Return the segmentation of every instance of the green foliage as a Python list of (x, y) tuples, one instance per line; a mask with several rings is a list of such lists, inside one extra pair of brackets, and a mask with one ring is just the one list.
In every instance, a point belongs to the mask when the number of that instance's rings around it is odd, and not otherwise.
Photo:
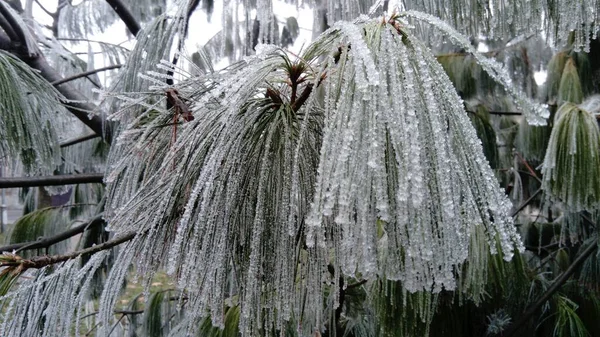
[(562, 202), (570, 211), (591, 210), (596, 209), (600, 200), (600, 131), (594, 117), (586, 111), (571, 103), (564, 103), (557, 113), (555, 123), (551, 135), (542, 170), (543, 176), (542, 188), (550, 198)]
[(437, 296), (427, 292), (422, 292), (410, 293), (403, 289), (401, 281), (389, 281), (381, 280), (374, 285), (371, 295), (378, 321), (378, 336), (385, 337), (426, 336), (428, 335), (430, 325), (437, 306)]
[(585, 337), (590, 336), (588, 332), (577, 312), (578, 307), (576, 303), (564, 296), (558, 295), (556, 301), (557, 311), (556, 315), (557, 315), (556, 323), (553, 336), (560, 337)]
[(169, 319), (169, 317), (165, 317), (163, 310), (165, 298), (168, 302), (168, 292), (160, 291), (159, 292), (153, 293), (150, 298), (147, 302), (144, 312), (143, 322), (142, 329), (144, 336), (153, 337), (159, 337), (163, 336), (163, 332), (164, 320), (165, 318)]
[(562, 105), (563, 103), (568, 102), (578, 104), (582, 103), (583, 99), (583, 93), (577, 69), (574, 62), (572, 58), (568, 58), (564, 67), (559, 86), (558, 95), (558, 105)]
[(54, 87), (35, 72), (26, 64), (8, 53), (0, 50), (0, 158), (12, 158), (20, 161), (25, 172), (32, 174), (50, 174), (60, 162), (60, 151), (58, 147), (58, 138), (55, 128), (57, 120), (67, 115), (66, 111), (61, 102), (63, 98)]
[(239, 337), (239, 330), (240, 308), (238, 304), (234, 306), (228, 307), (225, 309), (225, 313), (223, 323), (223, 327), (221, 328), (213, 326), (210, 317), (207, 317), (202, 320), (200, 324), (200, 328), (197, 333), (196, 337)]
[(538, 126), (530, 125), (524, 121), (518, 124), (519, 126), (516, 145), (518, 150), (523, 156), (525, 158), (532, 163), (541, 163), (545, 156), (552, 129), (550, 125)]
[[(0, 271), (0, 296), (6, 295), (17, 281), (22, 273), (18, 268), (14, 267), (6, 267)], [(6, 253), (0, 256), (0, 263), (5, 262), (12, 262), (14, 255), (10, 254), (12, 256), (7, 256)]]
[[(500, 335), (574, 261), (577, 240), (563, 240), (560, 222), (586, 232), (584, 247), (592, 243), (594, 223), (584, 223), (574, 211), (597, 209), (600, 196), (599, 131), (591, 109), (577, 106), (589, 92), (590, 60), (586, 54), (567, 50), (556, 54), (548, 66), (547, 104), (562, 104), (554, 128), (516, 124), (516, 118), (490, 116), (489, 110), (528, 112), (511, 104), (521, 86), (533, 97), (531, 62), (524, 47), (518, 59), (503, 59), (514, 66), (506, 72), (494, 61), (460, 52), (436, 58), (455, 85), (452, 89), (441, 69), (405, 18), (420, 20), (437, 27), (445, 26), (423, 13), (394, 14), (390, 20), (338, 24), (297, 56), (263, 45), (258, 57), (251, 57), (215, 74), (211, 62), (225, 55), (233, 61), (254, 52), (242, 43), (231, 9), (223, 14), (227, 26), (194, 56), (193, 78), (174, 83), (164, 72), (174, 70), (167, 60), (186, 34), (185, 12), (191, 1), (182, 1), (179, 10), (167, 12), (165, 0), (144, 0), (134, 8), (134, 17), (151, 22), (139, 35), (136, 46), (102, 106), (121, 122), (112, 147), (100, 139), (58, 151), (53, 118), (62, 97), (34, 72), (5, 53), (0, 55), (0, 91), (0, 126), (0, 157), (19, 158), (28, 173), (84, 172), (108, 170), (107, 217), (116, 233), (134, 230), (139, 235), (116, 256), (113, 252), (84, 256), (75, 261), (34, 273), (35, 284), (11, 266), (0, 271), (0, 297), (16, 284), (27, 286), (5, 310), (19, 312), (21, 320), (2, 316), (15, 335), (68, 331), (72, 323), (68, 318), (107, 284), (100, 302), (99, 335), (111, 335), (120, 322), (108, 322), (124, 281), (133, 261), (147, 284), (166, 267), (185, 294), (176, 302), (164, 288), (151, 294), (141, 316), (129, 315), (130, 336), (190, 335), (199, 325), (198, 337), (239, 337), (241, 328), (248, 335), (298, 336), (377, 337)], [(555, 336), (589, 336), (600, 309), (598, 292), (599, 264), (595, 254), (523, 330), (522, 335), (544, 335), (549, 326)], [(539, 249), (508, 256), (520, 242), (515, 232), (499, 233), (501, 225), (513, 230), (507, 199), (479, 192), (497, 189), (492, 172), (487, 168), (469, 119), (491, 166), (507, 173), (522, 190), (539, 186), (519, 174), (527, 163), (535, 169), (544, 156), (544, 186), (550, 205), (523, 212), (538, 218), (527, 219), (525, 243)], [(65, 228), (73, 218), (95, 216), (103, 209), (101, 185), (74, 186), (72, 202), (101, 204), (95, 209), (83, 206), (37, 210), (17, 221), (10, 241), (32, 241)], [(498, 5), (484, 10), (472, 2), (429, 1), (416, 4), (415, 8), (437, 13), (471, 32), (498, 30), (497, 23), (519, 32), (519, 21), (497, 13)], [(65, 5), (61, 35), (82, 37), (106, 28), (116, 17), (104, 0)], [(248, 42), (277, 42), (277, 21), (269, 10), (259, 10), (256, 19), (247, 19)], [(175, 88), (193, 111), (195, 120), (183, 122), (165, 103), (165, 91)], [(366, 11), (372, 3), (361, 0), (350, 8), (341, 8), (314, 23), (321, 26)], [(88, 227), (76, 247), (86, 249), (111, 238), (103, 225)], [(280, 43), (291, 44), (300, 32), (296, 18), (286, 19)], [(511, 73), (523, 74), (504, 98), (491, 79), (510, 84)], [(466, 39), (446, 27), (441, 29), (468, 52), (475, 49)], [(549, 1), (546, 29), (561, 16)], [(327, 205), (307, 220), (311, 201)], [(443, 254), (459, 246), (465, 249), (449, 262)], [(35, 255), (62, 252), (66, 249), (57, 245)], [(408, 250), (400, 240), (415, 241), (428, 239)], [(141, 311), (137, 296), (129, 303), (128, 310)], [(335, 263), (336, 273), (331, 278), (323, 268)], [(515, 145), (529, 163), (514, 159)], [(202, 2), (209, 16), (215, 3), (211, 0)], [(510, 13), (518, 14), (524, 9), (515, 1)], [(458, 219), (456, 228), (448, 232), (448, 219)], [(467, 100), (468, 115), (454, 90)], [(60, 303), (61, 314), (52, 316), (55, 303)], [(403, 207), (403, 213), (386, 214), (390, 209)], [(443, 184), (459, 180), (466, 188)], [(362, 269), (374, 249), (372, 265)], [(110, 263), (118, 270), (106, 278)], [(253, 0), (244, 5), (254, 9), (260, 2)], [(413, 284), (430, 277), (428, 286)], [(474, 27), (484, 17), (486, 28)], [(576, 292), (578, 284), (592, 293)], [(76, 297), (75, 307), (63, 304)], [(446, 268), (446, 274), (427, 274)], [(424, 202), (416, 194), (428, 192)], [(315, 189), (325, 198), (313, 198)], [(582, 43), (574, 32), (574, 45)], [(0, 263), (16, 258), (5, 255)], [(418, 207), (404, 207), (418, 200)], [(426, 268), (442, 260), (446, 264)]]
[[(69, 207), (48, 207), (46, 208), (38, 209), (19, 218), (13, 225), (13, 227), (8, 237), (8, 243), (19, 243), (35, 241), (42, 237), (62, 231), (69, 222), (68, 217)], [(68, 246), (66, 241), (52, 246), (48, 249), (35, 249), (37, 250), (19, 252), (19, 255), (26, 257), (51, 253), (55, 254), (66, 250)]]
[(559, 95), (559, 91), (561, 80), (563, 73), (565, 65), (569, 57), (566, 52), (559, 52), (553, 56), (549, 63), (547, 67), (547, 72), (545, 101), (551, 104), (556, 104)]

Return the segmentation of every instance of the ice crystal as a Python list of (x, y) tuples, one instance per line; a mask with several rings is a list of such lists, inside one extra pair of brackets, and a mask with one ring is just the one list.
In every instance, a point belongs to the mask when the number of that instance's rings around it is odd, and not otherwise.
[(448, 24), (438, 18), (428, 14), (414, 11), (400, 12), (401, 17), (413, 18), (425, 22), (430, 26), (438, 29), (448, 37), (453, 42), (457, 44), (474, 56), (478, 63), (489, 76), (504, 87), (505, 91), (512, 97), (515, 103), (523, 109), (523, 113), (529, 124), (536, 125), (545, 125), (549, 114), (547, 107), (533, 101), (527, 97), (513, 85), (511, 78), (504, 65), (479, 53), (471, 44), (466, 37), (454, 29)]
[(53, 271), (47, 268), (29, 272), (17, 289), (4, 296), (2, 300), (9, 302), (6, 310), (3, 314), (0, 326), (0, 335), (7, 336), (64, 336), (74, 334), (80, 336), (79, 325), (73, 327), (72, 323), (79, 320), (82, 316), (81, 312), (89, 299), (89, 290), (96, 272), (103, 264), (110, 251), (105, 251), (93, 255), (84, 266), (80, 267), (81, 259), (79, 258), (68, 261), (59, 266)]

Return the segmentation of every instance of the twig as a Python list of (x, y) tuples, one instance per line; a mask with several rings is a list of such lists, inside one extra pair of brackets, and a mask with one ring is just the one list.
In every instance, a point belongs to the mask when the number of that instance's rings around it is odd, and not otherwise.
[(131, 315), (143, 314), (144, 312), (144, 310), (114, 310), (114, 314)]
[(67, 254), (63, 255), (56, 255), (50, 256), (46, 255), (42, 256), (37, 256), (30, 259), (20, 259), (13, 261), (3, 262), (0, 266), (4, 266), (17, 267), (23, 270), (30, 269), (39, 269), (51, 265), (67, 261), (78, 257), (82, 255), (92, 254), (95, 253), (112, 248), (125, 242), (132, 240), (135, 236), (137, 232), (130, 232), (121, 236), (103, 243)]
[(92, 332), (102, 323), (100, 322), (96, 323), (84, 336), (85, 337), (91, 336)]
[(358, 282), (351, 284), (350, 284), (346, 286), (346, 290), (362, 286), (363, 285), (368, 281), (365, 279)]
[(0, 189), (5, 188), (34, 187), (37, 186), (56, 186), (76, 184), (87, 183), (103, 183), (104, 173), (92, 173), (90, 174), (83, 174), (61, 175), (49, 176), (27, 177), (20, 177), (0, 178)]
[(120, 318), (117, 321), (112, 327), (110, 331), (108, 332), (108, 336), (110, 336), (115, 329), (120, 323), (122, 319), (126, 316), (126, 314), (122, 314)]
[(511, 217), (513, 217), (515, 216), (522, 210), (532, 201), (533, 201), (536, 196), (541, 192), (541, 189), (538, 189), (538, 190), (517, 208), (511, 215)]
[[(95, 111), (98, 107), (87, 102), (88, 98), (71, 86), (67, 85), (57, 87), (58, 91), (68, 100), (64, 104), (69, 111), (82, 122), (97, 134), (103, 136), (110, 144), (112, 137), (112, 133), (110, 127), (111, 124), (105, 122), (99, 115), (95, 115), (90, 118), (89, 111)], [(48, 64), (45, 58), (40, 54), (33, 58), (29, 58), (23, 59), (29, 66), (39, 71), (41, 76), (51, 83), (63, 79), (56, 70)]]
[[(522, 112), (510, 111), (488, 111), (489, 114), (496, 115), (505, 115), (514, 116), (518, 116), (522, 115)], [(467, 110), (466, 111), (466, 112), (476, 114), (476, 112), (475, 111)]]
[(11, 244), (6, 246), (0, 247), (0, 252), (7, 252), (29, 250), (37, 249), (42, 248), (46, 248), (57, 243), (68, 239), (74, 236), (83, 232), (88, 229), (104, 223), (102, 216), (100, 215), (87, 222), (52, 236), (43, 237), (35, 241)]
[(526, 167), (527, 169), (531, 174), (531, 175), (539, 181), (541, 182), (541, 181), (537, 175), (537, 174), (525, 159), (525, 158), (520, 155), (519, 152), (515, 151), (515, 154), (521, 161)]
[(51, 83), (52, 85), (56, 86), (84, 77), (104, 71), (121, 68), (123, 66), (120, 64), (116, 64), (118, 65), (113, 65), (88, 71), (84, 72), (68, 77), (55, 81)]
[(596, 251), (598, 247), (598, 243), (591, 242), (590, 244), (573, 262), (552, 284), (540, 298), (523, 313), (519, 317), (519, 319), (505, 330), (502, 335), (505, 337), (509, 337), (515, 335), (520, 327), (524, 325), (546, 302), (549, 298), (555, 294), (577, 269), (590, 255)]
[(92, 134), (88, 135), (70, 139), (60, 144), (61, 149), (62, 148), (71, 146), (85, 141), (99, 137), (99, 135), (95, 134)]

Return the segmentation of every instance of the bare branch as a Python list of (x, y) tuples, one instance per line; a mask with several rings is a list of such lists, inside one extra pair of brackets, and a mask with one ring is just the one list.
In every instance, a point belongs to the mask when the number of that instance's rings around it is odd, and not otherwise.
[(20, 177), (0, 178), (0, 189), (5, 188), (33, 187), (36, 186), (55, 186), (86, 183), (103, 183), (104, 174), (100, 173), (94, 173), (90, 174), (84, 174), (62, 175), (49, 176), (27, 177)]
[(540, 189), (539, 189), (525, 201), (520, 205), (518, 207), (511, 215), (511, 217), (514, 217), (528, 205), (533, 201), (542, 190)]
[(68, 140), (61, 143), (60, 146), (62, 148), (68, 147), (85, 141), (99, 137), (99, 135), (95, 134), (90, 134), (90, 135), (74, 138)]
[(5, 2), (13, 8), (16, 12), (21, 13), (24, 11), (21, 3), (20, 0), (4, 0), (4, 2)]
[(10, 40), (14, 42), (14, 41), (18, 41), (19, 38), (15, 31), (13, 30), (11, 25), (10, 24), (5, 18), (4, 16), (0, 14), (0, 28), (2, 28)]
[[(18, 23), (5, 6), (4, 2), (0, 2), (0, 13), (5, 19), (8, 24), (13, 31), (16, 36), (10, 36), (13, 42), (22, 46), (26, 46), (26, 40), (25, 35)], [(11, 34), (8, 31), (7, 34)]]
[(522, 314), (520, 315), (518, 320), (507, 328), (502, 334), (505, 337), (509, 337), (515, 335), (520, 328), (522, 326), (543, 306), (550, 297), (554, 295), (579, 267), (593, 253), (598, 249), (598, 244), (592, 241), (590, 244), (573, 262), (552, 284), (541, 297)]
[[(187, 37), (190, 17), (193, 12), (196, 9), (200, 2), (200, 0), (195, 0), (189, 4), (186, 15), (187, 15), (184, 30), (184, 36), (180, 38), (178, 47), (178, 51), (182, 50), (185, 40)], [(174, 84), (172, 77), (173, 75), (173, 70), (169, 70), (167, 73), (167, 77), (166, 84), (170, 86)], [(178, 63), (179, 57), (176, 53), (172, 60), (173, 67)], [(167, 101), (167, 110), (171, 109), (172, 105)]]
[(131, 12), (125, 4), (120, 0), (106, 0), (107, 3), (112, 7), (115, 12), (121, 19), (125, 24), (130, 32), (135, 36), (138, 34), (141, 29), (139, 24)]
[(82, 233), (86, 230), (104, 223), (102, 216), (100, 215), (87, 222), (52, 236), (44, 237), (39, 239), (35, 241), (19, 243), (8, 245), (0, 248), (0, 253), (7, 252), (29, 250), (44, 248), (47, 248), (57, 243), (68, 239), (78, 234)]
[(56, 255), (50, 256), (46, 255), (42, 256), (37, 256), (30, 259), (23, 259), (17, 258), (16, 260), (4, 262), (0, 266), (17, 267), (24, 271), (27, 269), (39, 269), (50, 265), (68, 261), (83, 255), (93, 254), (105, 250), (110, 249), (125, 242), (132, 240), (135, 236), (137, 232), (130, 232), (123, 235), (103, 243), (67, 254), (63, 255)]
[[(494, 115), (501, 115), (514, 116), (518, 116), (522, 115), (522, 112), (514, 111), (488, 111), (489, 114)], [(466, 110), (466, 112), (474, 114), (476, 114), (476, 111)]]
[(65, 78), (56, 81), (51, 83), (52, 85), (56, 86), (84, 77), (104, 71), (121, 68), (123, 66), (120, 64), (116, 64), (118, 65), (113, 65), (88, 71)]

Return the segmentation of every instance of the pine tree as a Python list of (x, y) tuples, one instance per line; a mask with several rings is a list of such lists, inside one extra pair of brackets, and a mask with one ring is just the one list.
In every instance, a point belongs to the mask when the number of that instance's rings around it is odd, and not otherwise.
[[(593, 335), (600, 330), (596, 317), (600, 313), (596, 227), (600, 197), (600, 131), (595, 117), (600, 111), (596, 33), (600, 10), (596, 0), (526, 1), (327, 1), (301, 5), (314, 8), (314, 40), (297, 53), (288, 51), (300, 29), (294, 16), (279, 22), (270, 1), (236, 2), (143, 0), (127, 3), (117, 0), (58, 1), (52, 12), (44, 1), (0, 2), (0, 159), (15, 178), (0, 178), (0, 188), (21, 187), (27, 213), (15, 223), (0, 256), (0, 294), (3, 300), (0, 335), (13, 336), (168, 336), (448, 336)], [(212, 13), (215, 6), (222, 6), (222, 31), (192, 54), (185, 46), (193, 13)], [(129, 48), (91, 37), (122, 23), (127, 29)], [(546, 83), (539, 91), (532, 75), (540, 66), (548, 71)], [(34, 7), (53, 21), (48, 27), (34, 20)], [(87, 61), (69, 49), (88, 44)], [(96, 69), (95, 50), (100, 50), (107, 66)], [(217, 70), (213, 64), (225, 57), (231, 65)], [(68, 196), (69, 201), (56, 205), (57, 195)], [(480, 42), (493, 50), (478, 52)]]

